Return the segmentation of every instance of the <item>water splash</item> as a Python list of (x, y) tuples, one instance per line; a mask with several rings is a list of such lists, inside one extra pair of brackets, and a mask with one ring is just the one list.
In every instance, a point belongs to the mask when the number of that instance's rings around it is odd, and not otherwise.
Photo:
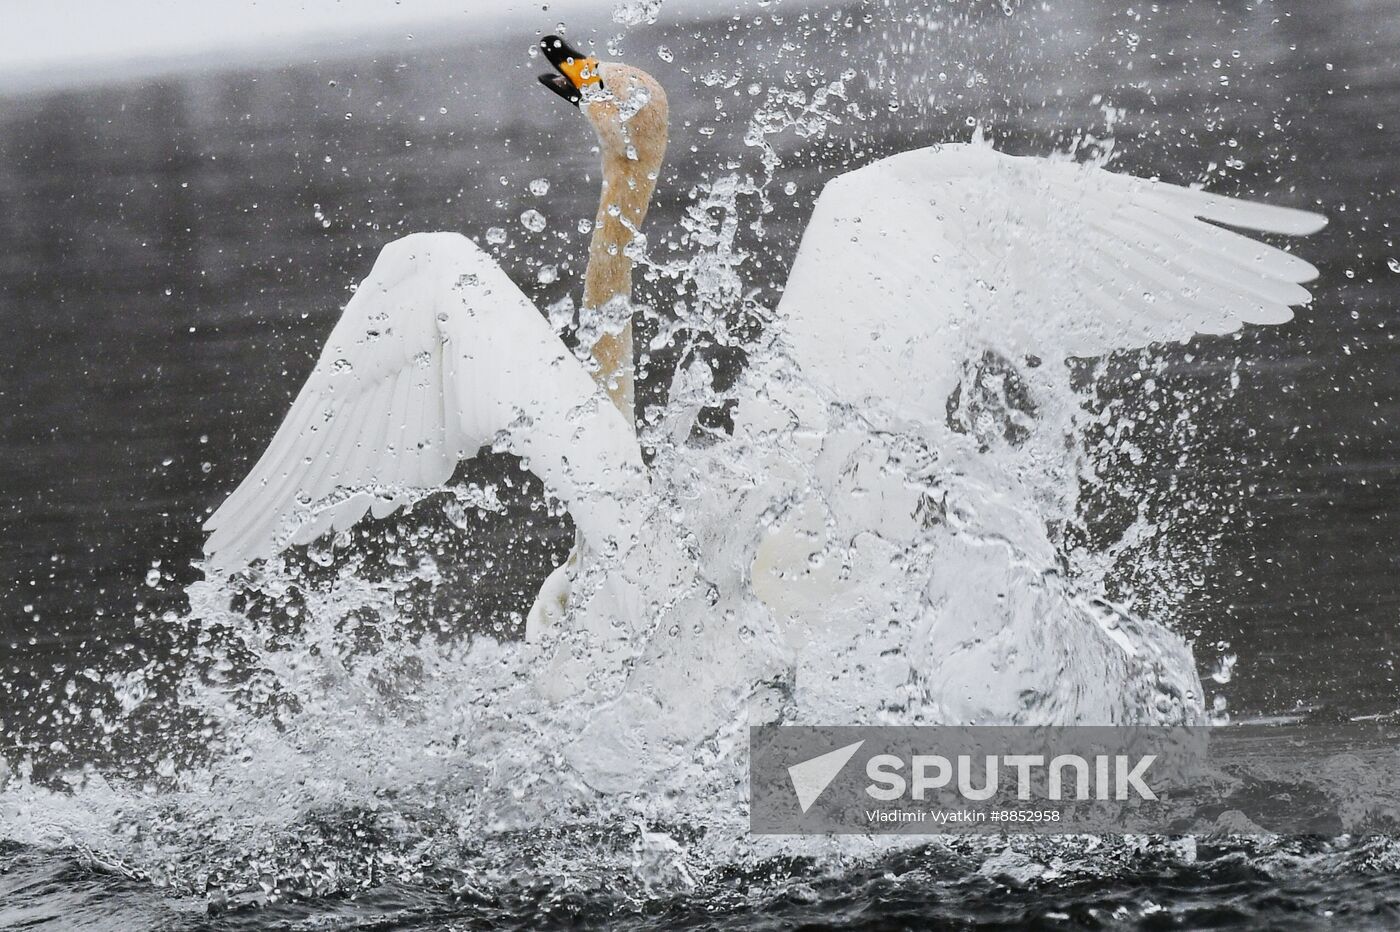
[(663, 4), (661, 0), (619, 0), (614, 6), (612, 13), (612, 19), (614, 23), (629, 28), (645, 24), (650, 25), (656, 23), (660, 16)]

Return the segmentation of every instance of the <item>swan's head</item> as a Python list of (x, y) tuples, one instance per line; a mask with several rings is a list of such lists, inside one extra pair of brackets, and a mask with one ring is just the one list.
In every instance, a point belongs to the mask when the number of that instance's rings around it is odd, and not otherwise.
[(540, 82), (566, 100), (579, 107), (595, 128), (606, 160), (616, 159), (654, 167), (660, 164), (667, 141), (668, 102), (663, 89), (653, 77), (640, 69), (619, 63), (601, 62), (576, 50), (559, 36), (547, 36), (541, 40), (541, 51), (558, 72), (539, 76)]

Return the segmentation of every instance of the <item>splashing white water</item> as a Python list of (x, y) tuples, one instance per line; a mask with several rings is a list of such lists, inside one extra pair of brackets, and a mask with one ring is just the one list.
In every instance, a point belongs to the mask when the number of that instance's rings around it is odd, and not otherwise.
[[(1061, 552), (1047, 529), (1077, 523), (1084, 400), (1037, 367), (992, 356), (969, 360), (947, 413), (957, 444), (940, 450), (827, 396), (788, 361), (778, 325), (747, 343), (735, 315), (772, 319), (745, 284), (739, 224), (768, 210), (767, 189), (780, 163), (769, 138), (784, 131), (819, 139), (845, 95), (839, 80), (810, 97), (781, 93), (754, 119), (747, 140), (763, 160), (758, 177), (731, 174), (699, 186), (682, 225), (696, 253), (683, 259), (652, 260), (642, 239), (632, 246), (643, 273), (688, 295), (658, 321), (657, 346), (702, 335), (714, 346), (744, 345), (750, 362), (739, 383), (721, 391), (699, 354), (679, 366), (666, 406), (646, 412), (643, 441), (653, 455), (647, 538), (615, 559), (584, 568), (575, 586), (586, 594), (620, 575), (644, 601), (646, 625), (621, 642), (600, 644), (584, 614), (606, 604), (581, 598), (573, 620), (537, 645), (480, 634), (462, 639), (426, 606), (446, 584), (440, 556), (465, 511), (500, 507), (491, 487), (458, 487), (441, 507), (448, 526), (423, 525), (367, 553), (347, 534), (314, 543), (303, 560), (280, 556), (233, 583), (210, 579), (189, 588), (189, 654), (178, 685), (179, 707), (198, 721), (187, 746), (172, 750), (149, 775), (76, 773), (61, 792), (19, 774), (0, 795), (0, 835), (37, 844), (87, 846), (177, 889), (307, 895), (435, 872), (453, 884), (490, 883), (513, 871), (522, 833), (542, 838), (531, 871), (560, 878), (626, 866), (633, 884), (683, 886), (702, 870), (794, 850), (845, 856), (901, 841), (759, 840), (746, 836), (747, 725), (769, 721), (847, 723), (1195, 721), (1202, 699), (1189, 649), (1176, 635), (1096, 596), (1111, 558)], [(570, 825), (619, 827), (622, 842), (579, 856), (571, 839), (550, 834)], [(697, 428), (698, 412), (732, 403), (733, 435)], [(120, 679), (121, 707), (128, 717), (144, 704), (137, 679)], [(1010, 477), (1036, 494), (1010, 504), (995, 492)], [(1151, 531), (1135, 523), (1121, 546)]]

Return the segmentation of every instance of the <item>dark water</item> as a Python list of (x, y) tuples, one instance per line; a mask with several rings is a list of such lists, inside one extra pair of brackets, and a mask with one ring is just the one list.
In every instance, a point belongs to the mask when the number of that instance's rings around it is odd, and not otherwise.
[(142, 882), (103, 874), (82, 859), (62, 860), (0, 849), (11, 873), (0, 876), (0, 893), (25, 899), (25, 906), (7, 911), (8, 928), (200, 930), (287, 929), (377, 929), (414, 930), (591, 928), (653, 930), (680, 928), (777, 930), (800, 928), (879, 930), (946, 928), (1105, 928), (1194, 929), (1230, 927), (1388, 929), (1400, 921), (1393, 872), (1400, 852), (1391, 844), (1374, 841), (1343, 846), (1309, 840), (1276, 847), (1204, 842), (1194, 846), (1188, 862), (1182, 846), (1147, 842), (1122, 848), (1100, 869), (1077, 868), (1067, 844), (1030, 858), (1011, 847), (993, 861), (956, 843), (913, 850), (874, 866), (857, 866), (837, 877), (807, 872), (801, 863), (772, 864), (759, 875), (728, 874), (684, 897), (662, 898), (639, 910), (602, 890), (582, 890), (572, 896), (542, 897), (527, 889), (491, 898), (387, 886), (369, 897), (267, 906), (235, 906), (208, 916), (205, 904), (153, 899)]
[[(227, 69), (0, 100), (0, 489), (0, 757), (54, 770), (91, 764), (139, 773), (172, 724), (159, 716), (132, 733), (102, 734), (85, 711), (106, 701), (83, 673), (179, 662), (176, 627), (205, 515), (233, 487), (268, 440), (349, 292), (385, 242), (414, 230), (509, 231), (494, 253), (540, 307), (578, 290), (585, 245), (574, 224), (594, 211), (595, 159), (579, 117), (533, 84), (530, 23), (520, 33), (433, 44), (410, 56), (309, 62), (272, 71)], [(671, 154), (648, 226), (654, 249), (688, 245), (675, 230), (697, 180), (762, 173), (761, 152), (743, 141), (751, 115), (780, 89), (808, 92), (850, 68), (850, 110), (815, 131), (795, 104), (792, 129), (769, 138), (778, 153), (763, 234), (743, 230), (745, 284), (759, 304), (775, 300), (816, 191), (836, 171), (916, 145), (965, 136), (978, 120), (1009, 150), (1046, 153), (1088, 135), (1115, 137), (1119, 169), (1326, 211), (1333, 225), (1298, 248), (1322, 270), (1313, 302), (1290, 325), (1177, 349), (1151, 393), (1132, 379), (1132, 359), (1110, 366), (1105, 389), (1172, 420), (1177, 393), (1206, 402), (1192, 446), (1171, 450), (1165, 429), (1141, 428), (1144, 464), (1111, 463), (1119, 485), (1086, 491), (1106, 530), (1135, 501), (1173, 519), (1185, 594), (1168, 605), (1171, 624), (1192, 636), (1205, 673), (1226, 653), (1240, 658), (1232, 681), (1206, 684), (1237, 715), (1345, 716), (1396, 712), (1400, 609), (1400, 287), (1395, 153), (1400, 145), (1400, 10), (1385, 2), (1099, 4), (1086, 0), (1002, 9), (1000, 4), (857, 5), (813, 15), (778, 6), (734, 20), (639, 28), (624, 51), (667, 84), (675, 124)], [(1346, 839), (1259, 851), (1220, 844), (1186, 858), (1165, 842), (1080, 861), (1078, 873), (1006, 879), (954, 845), (796, 883), (718, 875), (693, 894), (646, 903), (522, 890), (494, 903), (436, 887), (382, 888), (367, 901), (331, 900), (206, 918), (204, 900), (165, 900), (85, 855), (0, 849), (0, 925), (51, 928), (428, 928), (567, 924), (881, 927), (983, 922), (1189, 927), (1333, 920), (1392, 926), (1397, 850), (1390, 841)], [(536, 512), (538, 532), (521, 541), (488, 524), (454, 556), (462, 600), (447, 608), (452, 630), (511, 630), (567, 533), (562, 520)], [(677, 352), (668, 348), (649, 360), (642, 401), (659, 402)], [(520, 484), (522, 502), (538, 500), (526, 476), (496, 461), (479, 465)], [(678, 299), (664, 283), (641, 283), (640, 296), (662, 310)], [(729, 374), (742, 364), (741, 348), (702, 347)], [(1130, 554), (1119, 574), (1121, 589), (1151, 607), (1155, 594), (1136, 590)], [(530, 206), (548, 215), (547, 230), (531, 234), (517, 219)], [(540, 266), (558, 265), (558, 281), (540, 284)], [(552, 182), (544, 198), (527, 190), (538, 177)]]

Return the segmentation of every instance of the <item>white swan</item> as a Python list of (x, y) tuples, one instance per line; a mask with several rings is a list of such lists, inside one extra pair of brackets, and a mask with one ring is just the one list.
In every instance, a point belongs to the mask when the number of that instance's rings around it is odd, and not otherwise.
[[(991, 350), (1011, 360), (1033, 357), (1062, 372), (1060, 360), (1288, 319), (1315, 270), (1301, 259), (1224, 229), (1223, 225), (1284, 234), (1315, 232), (1324, 218), (1297, 210), (1242, 202), (1061, 161), (1007, 157), (984, 145), (947, 145), (899, 154), (828, 182), (801, 243), (778, 314), (788, 355), (817, 393), (794, 399), (758, 399), (739, 414), (739, 434), (754, 437), (804, 424), (825, 431), (831, 404), (853, 407), (882, 429), (905, 430), (948, 456), (942, 466), (990, 487), (997, 505), (978, 516), (991, 538), (1044, 542), (1044, 528), (1007, 530), (1025, 519), (1015, 475), (964, 468), (978, 455), (949, 428), (948, 400), (977, 354)], [(458, 461), (489, 442), (518, 454), (570, 508), (584, 552), (624, 554), (642, 537), (648, 484), (633, 427), (631, 322), (622, 316), (593, 347), (594, 372), (578, 363), (522, 293), (480, 249), (460, 234), (414, 235), (386, 246), (332, 333), (320, 360), (260, 462), (207, 523), (206, 555), (214, 568), (228, 569), (402, 505), (405, 488), (433, 488), (447, 481)], [(631, 263), (623, 250), (644, 218), (666, 145), (667, 98), (652, 77), (622, 64), (600, 64), (549, 36), (541, 47), (559, 73), (540, 80), (583, 109), (601, 140), (604, 183), (585, 282), (584, 314), (606, 314), (630, 294)], [(920, 502), (897, 488), (873, 511), (868, 493), (850, 515), (831, 502), (853, 460), (823, 464), (841, 444), (837, 431), (810, 449), (814, 470), (792, 478), (798, 503), (760, 547), (752, 563), (752, 587), (774, 614), (810, 638), (822, 610), (841, 600), (841, 573), (811, 565), (840, 519), (876, 537), (911, 519)], [(562, 613), (577, 552), (546, 583), (531, 613), (530, 636)], [(640, 628), (647, 596), (632, 578), (608, 594), (610, 611), (631, 617), (603, 633), (616, 639)], [(1074, 316), (1040, 310), (1077, 306)], [(1003, 700), (983, 695), (978, 710)]]

